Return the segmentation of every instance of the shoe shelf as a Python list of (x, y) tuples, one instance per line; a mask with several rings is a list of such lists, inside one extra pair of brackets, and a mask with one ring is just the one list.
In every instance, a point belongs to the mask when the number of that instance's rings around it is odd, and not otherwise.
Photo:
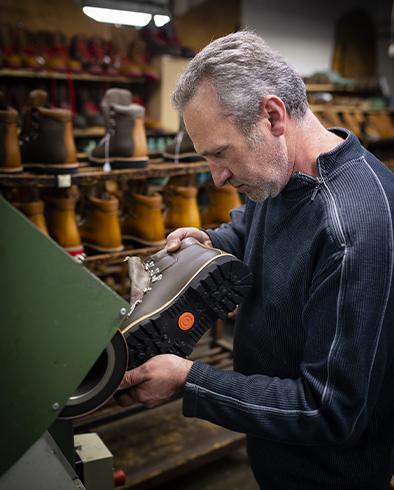
[(85, 73), (58, 72), (52, 71), (36, 71), (24, 69), (17, 69), (5, 68), (0, 70), (0, 77), (15, 78), (26, 78), (45, 79), (68, 80), (98, 82), (126, 83), (128, 84), (132, 83), (141, 84), (146, 83), (146, 79), (143, 77), (129, 77), (118, 75), (119, 76), (96, 75)]
[(361, 94), (368, 94), (380, 92), (380, 87), (377, 85), (360, 85), (356, 84), (352, 85), (339, 85), (327, 83), (305, 83), (307, 93), (320, 92), (340, 93)]
[(159, 177), (189, 175), (201, 173), (209, 171), (209, 165), (204, 161), (199, 162), (187, 163), (158, 162), (150, 163), (146, 168), (124, 169), (118, 169), (105, 172), (100, 168), (94, 167), (82, 166), (77, 173), (61, 175), (37, 174), (26, 172), (11, 174), (0, 174), (0, 186), (8, 187), (23, 186), (43, 188), (52, 187), (69, 187), (72, 185), (92, 185), (105, 180), (138, 180)]

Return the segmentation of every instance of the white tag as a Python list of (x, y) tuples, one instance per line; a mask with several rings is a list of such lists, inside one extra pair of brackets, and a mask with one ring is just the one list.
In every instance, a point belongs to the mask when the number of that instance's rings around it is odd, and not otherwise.
[(57, 176), (57, 185), (59, 188), (63, 188), (70, 187), (71, 185), (71, 175), (69, 174), (61, 174)]

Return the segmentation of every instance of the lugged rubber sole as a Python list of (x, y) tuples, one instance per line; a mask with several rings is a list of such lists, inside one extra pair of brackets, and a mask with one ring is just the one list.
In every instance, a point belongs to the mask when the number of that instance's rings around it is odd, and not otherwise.
[(128, 369), (133, 369), (157, 354), (170, 353), (185, 357), (191, 353), (195, 345), (202, 336), (214, 323), (219, 318), (226, 319), (228, 313), (234, 310), (243, 300), (251, 289), (252, 283), (252, 275), (247, 266), (240, 261), (228, 255), (222, 255), (212, 262), (197, 275), (180, 295), (176, 296), (170, 305), (133, 327), (124, 334), (129, 350), (129, 356)]

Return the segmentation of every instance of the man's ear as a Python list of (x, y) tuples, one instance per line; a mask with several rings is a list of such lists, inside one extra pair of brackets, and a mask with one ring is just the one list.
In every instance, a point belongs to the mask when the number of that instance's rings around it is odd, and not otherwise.
[(278, 97), (274, 95), (269, 95), (262, 98), (260, 105), (260, 112), (262, 117), (265, 118), (269, 125), (269, 128), (272, 134), (277, 137), (283, 135), (285, 131), (287, 120), (287, 113), (285, 105), (282, 100)]

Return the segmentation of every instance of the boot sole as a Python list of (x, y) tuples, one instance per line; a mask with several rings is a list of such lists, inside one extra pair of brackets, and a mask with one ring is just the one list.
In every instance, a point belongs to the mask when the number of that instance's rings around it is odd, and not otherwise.
[(6, 174), (13, 173), (18, 173), (23, 172), (23, 166), (19, 166), (21, 167), (0, 167), (0, 173), (8, 173)]
[(124, 250), (124, 246), (122, 245), (118, 247), (109, 248), (97, 246), (97, 245), (83, 241), (85, 248), (90, 249), (97, 252), (112, 253), (116, 252), (120, 252)]
[(79, 163), (71, 164), (39, 164), (33, 163), (35, 164), (24, 164), (25, 170), (40, 173), (51, 174), (55, 175), (60, 174), (73, 174), (79, 171)]
[(167, 243), (165, 239), (160, 241), (152, 241), (144, 240), (136, 236), (130, 235), (122, 235), (122, 239), (125, 240), (135, 242), (139, 244), (156, 247), (154, 246), (163, 246)]
[[(149, 158), (129, 158), (113, 157), (108, 159), (112, 169), (116, 169), (139, 168), (145, 168), (148, 164)], [(97, 166), (102, 166), (106, 163), (106, 159), (96, 159), (93, 157), (89, 157), (89, 162)]]
[(229, 255), (224, 255), (218, 257), (198, 272), (184, 288), (171, 300), (164, 305), (150, 317), (143, 319), (137, 325), (132, 324), (122, 330), (129, 350), (129, 358), (128, 369), (132, 369), (140, 365), (155, 355), (169, 353), (184, 357), (189, 355), (198, 341), (217, 319), (226, 319), (229, 312), (233, 311), (238, 304), (242, 302), (252, 287), (252, 275), (246, 265)]

